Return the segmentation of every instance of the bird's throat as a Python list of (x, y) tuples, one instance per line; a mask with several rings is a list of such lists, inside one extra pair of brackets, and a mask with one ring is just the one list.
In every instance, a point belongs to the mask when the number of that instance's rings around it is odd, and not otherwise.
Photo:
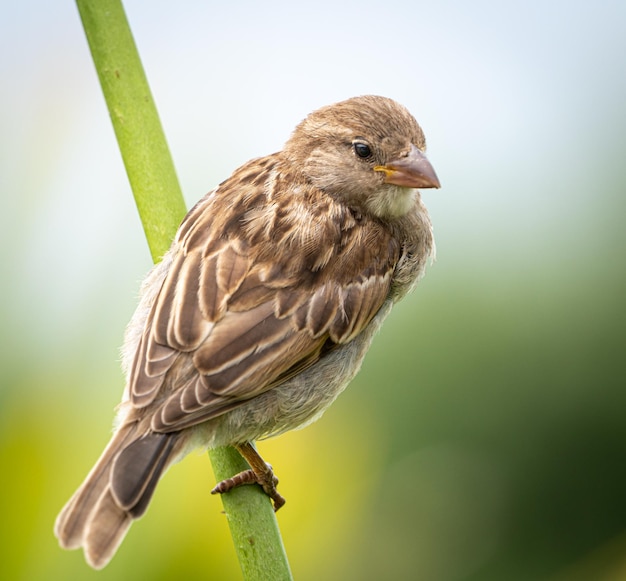
[(369, 211), (380, 218), (397, 218), (405, 215), (414, 207), (417, 195), (417, 190), (410, 188), (399, 186), (388, 186), (378, 192), (367, 200), (367, 206)]

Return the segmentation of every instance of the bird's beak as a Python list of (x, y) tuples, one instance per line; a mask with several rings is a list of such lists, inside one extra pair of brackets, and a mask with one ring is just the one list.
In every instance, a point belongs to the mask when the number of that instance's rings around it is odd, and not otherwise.
[(412, 145), (408, 155), (391, 161), (385, 165), (381, 166), (375, 166), (373, 170), (385, 173), (385, 182), (394, 185), (413, 188), (439, 188), (440, 184), (439, 180), (431, 164), (423, 153), (416, 146)]

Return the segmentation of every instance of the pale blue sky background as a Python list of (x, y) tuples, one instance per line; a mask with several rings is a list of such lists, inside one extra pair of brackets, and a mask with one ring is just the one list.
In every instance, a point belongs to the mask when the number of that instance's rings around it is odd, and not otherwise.
[[(177, 2), (126, 0), (125, 5), (189, 206), (248, 159), (280, 149), (293, 127), (314, 108), (358, 94), (378, 93), (407, 105), (424, 128), (442, 190), (423, 192), (435, 226), (439, 259), (414, 294), (398, 307), (374, 345), (361, 375), (321, 422), (306, 430), (277, 439), (274, 458), (289, 505), (279, 518), (298, 579), (414, 579), (416, 574), (433, 581), (555, 579), (551, 573), (582, 563), (622, 562), (625, 548), (623, 359), (626, 324), (626, 5), (623, 1), (409, 2)], [(81, 557), (60, 552), (50, 530), (57, 511), (100, 451), (123, 383), (117, 351), (150, 258), (74, 2), (4, 2), (0, 17), (0, 463), (11, 468), (0, 486), (0, 509), (15, 533), (0, 560), (11, 579), (90, 578)], [(205, 561), (235, 568), (221, 518), (219, 503), (205, 493), (212, 483), (206, 459), (188, 460), (165, 477), (146, 519), (134, 526), (117, 559), (98, 579), (200, 578)], [(354, 487), (339, 486), (332, 502), (318, 488), (302, 447), (333, 474), (356, 473)], [(159, 527), (175, 530), (179, 544), (174, 549)], [(390, 495), (384, 487), (390, 474), (398, 485)]]

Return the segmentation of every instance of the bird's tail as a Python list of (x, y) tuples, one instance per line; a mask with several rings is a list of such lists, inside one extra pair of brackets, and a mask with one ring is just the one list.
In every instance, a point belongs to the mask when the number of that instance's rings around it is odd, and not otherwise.
[(100, 458), (83, 483), (64, 507), (57, 518), (54, 531), (62, 547), (68, 549), (83, 547), (87, 562), (96, 569), (104, 567), (113, 556), (133, 520), (139, 518), (146, 510), (160, 476), (173, 460), (173, 449), (180, 433), (168, 433), (140, 432), (137, 423), (131, 423), (118, 428)]

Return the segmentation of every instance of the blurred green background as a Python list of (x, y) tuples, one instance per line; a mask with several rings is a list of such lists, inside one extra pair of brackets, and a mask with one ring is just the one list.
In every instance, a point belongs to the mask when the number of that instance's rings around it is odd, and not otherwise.
[[(267, 3), (147, 2), (128, 0), (125, 5), (167, 133), (189, 206), (246, 159), (278, 150), (295, 124), (312, 109), (356, 94), (379, 93), (399, 100), (415, 114), (429, 137), (429, 154), (444, 188), (423, 193), (437, 231), (438, 259), (415, 293), (398, 307), (376, 341), (358, 378), (318, 424), (259, 445), (276, 469), (289, 504), (277, 515), (296, 579), (472, 581), (613, 581), (626, 579), (626, 57), (626, 5), (622, 2), (421, 2)], [(88, 579), (238, 579), (239, 573), (219, 500), (207, 494), (215, 482), (206, 455), (192, 455), (165, 475), (147, 515), (133, 526), (114, 561), (99, 574), (88, 569), (80, 553), (60, 551), (51, 531), (56, 514), (88, 471), (108, 439), (113, 411), (123, 387), (117, 350), (150, 260), (74, 4), (34, 2), (5, 4), (0, 10), (0, 262), (2, 270), (0, 377), (0, 578), (13, 580)]]

